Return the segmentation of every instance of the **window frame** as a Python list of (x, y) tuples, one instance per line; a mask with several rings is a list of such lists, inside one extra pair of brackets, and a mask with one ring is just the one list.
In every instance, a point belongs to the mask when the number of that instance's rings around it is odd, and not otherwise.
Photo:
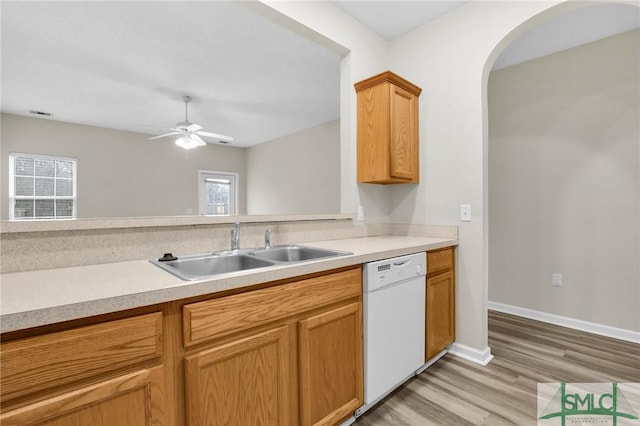
[[(51, 220), (68, 220), (77, 219), (77, 183), (78, 177), (77, 173), (78, 159), (73, 157), (67, 157), (17, 152), (10, 152), (8, 156), (9, 160), (9, 186), (8, 190), (9, 212), (9, 220), (16, 221)], [(27, 157), (35, 160), (63, 161), (72, 163), (72, 196), (61, 196), (54, 194), (49, 196), (35, 195), (26, 196), (22, 195), (16, 195), (16, 178), (15, 167), (15, 162), (17, 157)], [(24, 217), (15, 217), (15, 204), (17, 200), (29, 200), (34, 202), (38, 200), (52, 200), (54, 207), (54, 216), (35, 217), (35, 205), (34, 208), (34, 216)], [(56, 200), (72, 200), (72, 209), (71, 216), (56, 216)], [(56, 179), (61, 179), (54, 173), (54, 189)], [(36, 178), (34, 169), (33, 179)]]
[[(238, 214), (239, 182), (239, 173), (218, 171), (202, 170), (198, 170), (198, 211), (199, 215), (212, 216), (229, 216)], [(229, 179), (231, 181), (230, 188), (230, 197), (229, 210), (229, 214), (218, 214), (210, 215), (206, 213), (207, 201), (206, 202), (205, 182), (206, 176), (212, 176), (215, 178)]]

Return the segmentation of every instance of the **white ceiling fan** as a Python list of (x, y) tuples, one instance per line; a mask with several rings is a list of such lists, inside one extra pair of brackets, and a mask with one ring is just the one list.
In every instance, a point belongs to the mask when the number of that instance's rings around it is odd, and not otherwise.
[(235, 139), (230, 136), (209, 132), (203, 131), (203, 127), (195, 123), (188, 122), (188, 105), (192, 98), (186, 95), (182, 96), (182, 97), (185, 104), (185, 121), (177, 123), (175, 128), (170, 128), (172, 132), (156, 136), (149, 139), (152, 140), (175, 135), (182, 135), (174, 142), (180, 147), (184, 149), (190, 149), (206, 145), (206, 143), (201, 137), (206, 137), (215, 138), (220, 141), (231, 142)]

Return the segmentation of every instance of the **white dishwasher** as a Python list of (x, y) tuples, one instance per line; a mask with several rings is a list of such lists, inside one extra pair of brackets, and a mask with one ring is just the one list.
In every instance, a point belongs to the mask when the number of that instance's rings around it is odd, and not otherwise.
[(411, 376), (424, 365), (425, 343), (425, 298), (426, 252), (368, 263), (364, 265), (363, 299), (364, 303), (364, 406), (357, 410), (356, 415), (360, 415)]

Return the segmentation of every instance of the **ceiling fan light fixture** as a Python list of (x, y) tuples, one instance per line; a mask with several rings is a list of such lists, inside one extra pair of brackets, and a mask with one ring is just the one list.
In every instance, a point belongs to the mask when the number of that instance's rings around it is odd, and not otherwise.
[(189, 136), (185, 136), (178, 138), (175, 142), (176, 145), (186, 150), (192, 149), (200, 146), (207, 145), (204, 143), (202, 143), (196, 139)]
[(176, 145), (186, 150), (195, 148), (199, 146), (204, 146), (208, 144), (201, 137), (217, 138), (221, 141), (230, 142), (234, 140), (233, 137), (216, 133), (203, 131), (203, 128), (200, 124), (192, 123), (188, 120), (188, 104), (191, 100), (190, 96), (186, 95), (182, 97), (185, 104), (185, 120), (177, 123), (175, 128), (170, 128), (171, 132), (148, 138), (151, 140), (177, 135), (181, 135), (175, 142)]

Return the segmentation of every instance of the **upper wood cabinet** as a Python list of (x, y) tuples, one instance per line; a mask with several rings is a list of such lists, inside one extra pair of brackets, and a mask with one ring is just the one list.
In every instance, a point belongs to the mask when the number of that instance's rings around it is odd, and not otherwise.
[(395, 184), (400, 183), (419, 183), (419, 127), (418, 98), (422, 89), (390, 71), (388, 71), (354, 84), (357, 95), (357, 179), (359, 183)]

